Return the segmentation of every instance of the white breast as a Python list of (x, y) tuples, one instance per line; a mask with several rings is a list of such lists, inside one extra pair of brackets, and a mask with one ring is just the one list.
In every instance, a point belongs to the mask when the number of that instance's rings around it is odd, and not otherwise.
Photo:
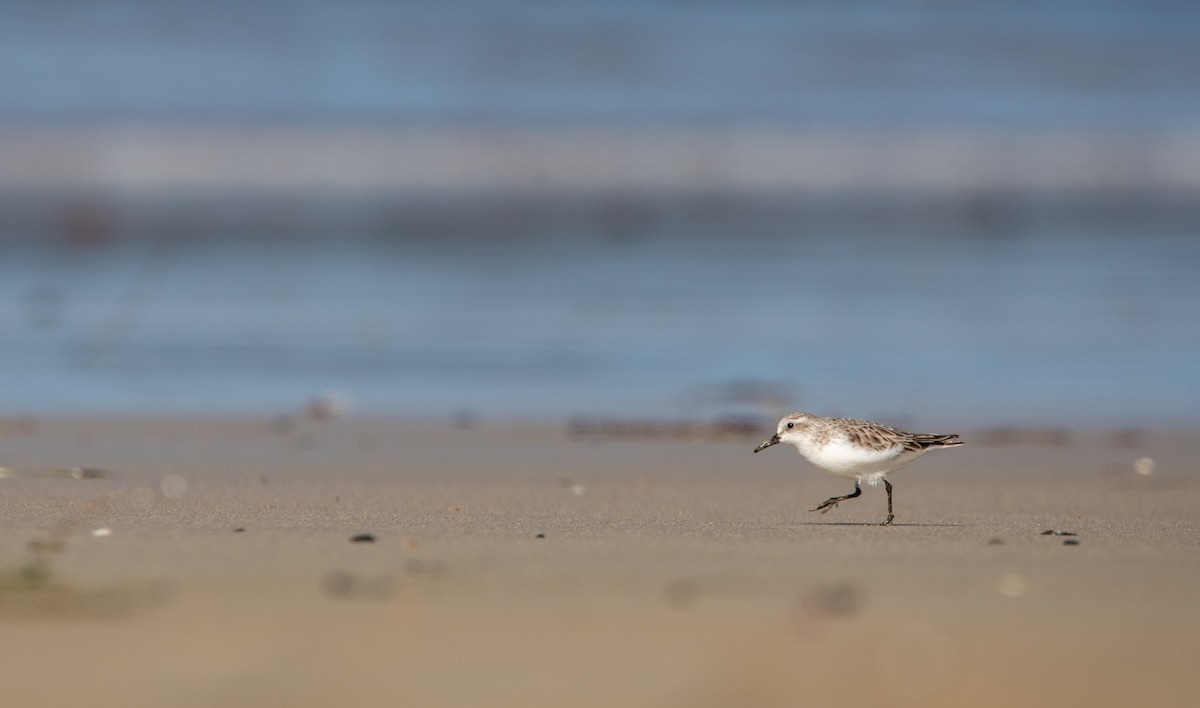
[(876, 484), (885, 474), (907, 464), (920, 455), (920, 452), (905, 452), (900, 446), (880, 451), (872, 450), (853, 445), (847, 440), (843, 438), (832, 440), (819, 447), (803, 444), (796, 445), (801, 455), (812, 464), (835, 476)]

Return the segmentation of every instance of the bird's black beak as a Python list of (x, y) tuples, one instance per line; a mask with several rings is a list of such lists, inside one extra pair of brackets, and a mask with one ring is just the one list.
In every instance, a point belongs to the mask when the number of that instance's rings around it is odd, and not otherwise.
[(773, 435), (773, 436), (756, 447), (753, 451), (755, 453), (759, 452), (763, 450), (780, 442), (780, 438), (778, 434)]

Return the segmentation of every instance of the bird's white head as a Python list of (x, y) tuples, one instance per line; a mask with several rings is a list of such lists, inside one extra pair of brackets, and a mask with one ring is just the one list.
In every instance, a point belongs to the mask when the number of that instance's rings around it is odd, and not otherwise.
[(792, 444), (804, 437), (810, 427), (818, 419), (813, 414), (798, 412), (787, 415), (781, 419), (778, 425), (776, 434), (762, 443), (754, 449), (755, 453), (782, 442)]

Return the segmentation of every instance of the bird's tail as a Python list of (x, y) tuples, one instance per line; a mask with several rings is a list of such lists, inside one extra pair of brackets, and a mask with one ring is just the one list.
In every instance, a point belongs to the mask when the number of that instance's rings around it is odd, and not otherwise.
[(935, 434), (915, 434), (912, 438), (912, 443), (919, 449), (923, 449), (958, 446), (965, 443), (959, 439), (958, 434), (947, 434), (943, 435)]

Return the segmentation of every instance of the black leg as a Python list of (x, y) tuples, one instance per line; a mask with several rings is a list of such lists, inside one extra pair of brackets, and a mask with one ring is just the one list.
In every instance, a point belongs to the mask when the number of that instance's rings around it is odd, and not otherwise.
[(885, 479), (883, 480), (887, 494), (888, 508), (888, 512), (887, 519), (880, 525), (884, 526), (891, 525), (894, 518), (892, 502), (892, 494), (893, 488), (890, 482)]
[(820, 511), (825, 514), (829, 509), (836, 507), (839, 502), (859, 496), (862, 493), (859, 485), (856, 481), (855, 491), (849, 494), (828, 499), (817, 507), (809, 511)]

